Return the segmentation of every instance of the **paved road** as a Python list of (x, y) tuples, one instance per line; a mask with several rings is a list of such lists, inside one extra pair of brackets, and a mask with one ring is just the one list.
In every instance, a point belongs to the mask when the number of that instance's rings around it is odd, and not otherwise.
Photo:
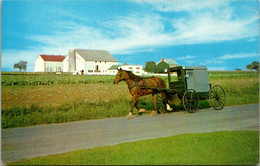
[(186, 133), (196, 133), (217, 131), (224, 130), (259, 130), (259, 104), (252, 104), (240, 106), (226, 107), (220, 111), (216, 111), (212, 109), (205, 109), (193, 114), (182, 112), (167, 114), (162, 114), (152, 117), (148, 115), (133, 118), (127, 121), (125, 117), (119, 118), (114, 118), (99, 120), (90, 120), (84, 121), (50, 125), (42, 125), (31, 127), (8, 129), (2, 130), (2, 162), (7, 163), (35, 157), (61, 153), (72, 151), (79, 149), (94, 148), (92, 147), (111, 145), (126, 142), (156, 138), (176, 135)]

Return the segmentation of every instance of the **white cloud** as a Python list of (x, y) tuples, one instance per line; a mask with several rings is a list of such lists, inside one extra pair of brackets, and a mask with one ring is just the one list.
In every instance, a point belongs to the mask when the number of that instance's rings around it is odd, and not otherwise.
[(175, 59), (177, 60), (185, 60), (192, 59), (196, 58), (196, 56), (192, 56), (188, 55), (184, 57), (179, 57)]
[[(183, 15), (182, 17), (178, 18), (163, 16), (156, 12), (138, 13), (138, 12), (123, 16), (117, 16), (110, 20), (99, 22), (97, 21), (99, 26), (95, 27), (90, 24), (81, 24), (74, 22), (58, 22), (59, 25), (62, 25), (60, 31), (56, 31), (49, 35), (35, 35), (28, 37), (33, 40), (45, 44), (45, 48), (41, 48), (47, 52), (52, 52), (55, 50), (65, 50), (74, 48), (104, 49), (109, 51), (113, 54), (130, 54), (136, 52), (154, 50), (152, 48), (168, 46), (194, 44), (210, 43), (233, 40), (248, 38), (249, 39), (259, 35), (258, 15), (254, 14), (245, 17), (233, 18), (233, 10), (229, 5), (228, 1), (201, 1), (199, 2), (191, 0), (179, 1), (169, 1), (171, 0), (157, 1), (150, 0), (148, 1), (135, 1), (140, 4), (149, 4), (158, 10), (161, 10), (160, 6), (166, 6), (168, 12), (174, 12), (183, 11), (189, 14), (187, 16)], [(172, 23), (172, 29), (165, 28), (166, 23), (170, 22)], [(67, 10), (65, 15), (76, 17), (75, 13), (70, 14)]]
[(227, 54), (223, 56), (217, 58), (219, 59), (226, 60), (231, 59), (235, 59), (248, 58), (255, 57), (259, 56), (259, 53), (242, 53), (238, 54)]
[(169, 33), (168, 41), (163, 42), (163, 44), (171, 45), (190, 44), (208, 43), (225, 41), (256, 37), (259, 33), (259, 27), (258, 23), (259, 19), (258, 12), (249, 12), (245, 15), (240, 15), (234, 11), (234, 7), (230, 5), (230, 1), (226, 0), (209, 0), (211, 1), (199, 0), (196, 1), (192, 0), (185, 0), (181, 1), (175, 0), (146, 0), (142, 1), (134, 0), (133, 1), (139, 4), (152, 6), (156, 10), (161, 11), (177, 13), (181, 11), (187, 13), (180, 17), (181, 16), (167, 20), (171, 22), (174, 29), (176, 30)]
[[(186, 11), (189, 15), (178, 18), (174, 18), (163, 16), (156, 12), (138, 13), (138, 12), (123, 16), (117, 16), (110, 20), (98, 22), (99, 26), (95, 27), (90, 24), (81, 24), (74, 22), (60, 22), (57, 24), (62, 25), (62, 30), (54, 32), (50, 35), (38, 35), (30, 36), (29, 38), (35, 41), (41, 42), (47, 46), (43, 50), (50, 51), (63, 49), (78, 48), (101, 49), (109, 50), (113, 54), (130, 54), (136, 52), (154, 50), (152, 48), (168, 46), (194, 44), (210, 43), (248, 38), (251, 39), (259, 35), (258, 15), (252, 14), (249, 16), (236, 18), (232, 18), (232, 8), (228, 6), (227, 1), (202, 1), (199, 3), (196, 1), (166, 1), (143, 1), (148, 4), (151, 4), (155, 7), (161, 3), (166, 3), (169, 8), (168, 11)], [(172, 29), (165, 28), (166, 23), (170, 23), (172, 23)], [(66, 10), (66, 15), (73, 15), (74, 18), (76, 13), (69, 14)], [(198, 9), (206, 9), (201, 11)]]
[(60, 22), (60, 24), (64, 24), (63, 31), (53, 32), (53, 35), (34, 35), (27, 37), (30, 39), (42, 43), (46, 46), (42, 49), (48, 52), (55, 50), (74, 48), (104, 49), (109, 51), (113, 54), (126, 54), (141, 50), (152, 50), (148, 47), (161, 45), (162, 41), (167, 41), (168, 35), (163, 34), (164, 26), (159, 15), (155, 14), (142, 16), (142, 15), (137, 13), (129, 16), (121, 16), (103, 23), (101, 24), (99, 29), (89, 26), (80, 24), (73, 22), (68, 22), (64, 23)]

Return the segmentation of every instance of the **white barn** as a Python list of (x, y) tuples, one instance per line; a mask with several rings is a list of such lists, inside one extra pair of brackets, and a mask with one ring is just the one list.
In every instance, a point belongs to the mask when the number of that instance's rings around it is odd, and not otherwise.
[(57, 55), (40, 55), (36, 58), (35, 63), (34, 72), (62, 72), (63, 70), (63, 61), (65, 58), (65, 56)]
[(90, 75), (104, 75), (108, 74), (108, 70), (111, 66), (116, 65), (118, 65), (118, 61), (107, 51), (101, 50), (97, 50), (79, 49), (75, 49), (73, 50), (69, 50), (68, 56), (63, 60), (63, 72), (71, 72), (80, 74), (82, 73)]

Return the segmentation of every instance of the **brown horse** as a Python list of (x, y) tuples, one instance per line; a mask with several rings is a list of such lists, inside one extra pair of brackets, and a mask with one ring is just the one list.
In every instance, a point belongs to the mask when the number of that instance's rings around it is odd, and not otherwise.
[(145, 109), (141, 109), (137, 106), (138, 98), (141, 96), (152, 94), (153, 96), (155, 106), (155, 110), (153, 111), (151, 115), (154, 116), (157, 110), (157, 96), (159, 92), (164, 99), (163, 103), (167, 106), (167, 110), (171, 111), (172, 109), (169, 105), (166, 97), (166, 93), (164, 92), (160, 92), (155, 88), (166, 88), (165, 82), (160, 78), (158, 77), (142, 77), (134, 75), (131, 71), (127, 71), (120, 68), (114, 80), (114, 84), (118, 84), (121, 81), (125, 81), (128, 86), (128, 88), (130, 93), (133, 97), (133, 101), (129, 115), (128, 114), (127, 119), (131, 118), (134, 107), (136, 107), (137, 108), (139, 112), (145, 112)]

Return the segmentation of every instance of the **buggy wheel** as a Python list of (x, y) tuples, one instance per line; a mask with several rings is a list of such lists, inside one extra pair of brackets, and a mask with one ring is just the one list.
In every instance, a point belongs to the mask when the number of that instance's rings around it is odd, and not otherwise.
[(165, 102), (164, 104), (164, 100), (162, 96), (160, 95), (162, 94), (158, 94), (157, 97), (157, 113), (160, 114), (158, 113), (162, 113), (165, 112), (163, 113), (167, 112)]
[(215, 85), (215, 87), (214, 85), (210, 91), (209, 98), (209, 99), (212, 107), (216, 110), (221, 110), (225, 105), (226, 101), (226, 97), (224, 89), (219, 85)]
[(199, 96), (197, 92), (193, 89), (188, 89), (190, 90), (186, 90), (183, 96), (183, 105), (186, 111), (190, 112), (188, 113), (193, 113), (197, 111), (199, 106)]

